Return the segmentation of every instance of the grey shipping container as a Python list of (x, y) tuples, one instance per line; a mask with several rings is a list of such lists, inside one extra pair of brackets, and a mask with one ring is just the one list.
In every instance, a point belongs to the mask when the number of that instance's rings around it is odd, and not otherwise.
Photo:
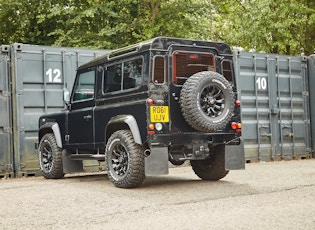
[[(315, 133), (315, 92), (314, 88), (315, 84), (315, 54), (313, 55), (311, 55), (308, 59), (308, 71), (309, 79), (310, 91), (309, 89), (310, 95), (310, 101), (311, 119), (311, 133), (312, 137), (314, 137)], [(312, 150), (313, 158), (315, 158), (315, 149), (314, 151), (315, 145), (315, 138), (313, 138), (312, 139)]]
[(234, 64), (238, 87), (241, 96), (242, 124), (242, 136), (244, 140), (245, 154), (247, 161), (261, 161), (284, 160), (307, 158), (311, 157), (311, 144), (309, 98), (309, 91), (307, 65), (307, 57), (300, 57), (286, 56), (235, 51), (234, 54)]
[(9, 58), (10, 50), (10, 46), (6, 45), (2, 45), (0, 53), (0, 177), (7, 177), (13, 175), (13, 161), (12, 130), (11, 107), (11, 91), (9, 79), (10, 73), (10, 56)]
[(12, 118), (13, 136), (14, 168), (16, 176), (27, 174), (37, 174), (39, 167), (37, 153), (34, 148), (38, 137), (38, 119), (42, 114), (56, 112), (65, 108), (63, 97), (64, 93), (64, 89), (71, 90), (75, 77), (77, 67), (109, 51), (103, 50), (95, 50), (39, 46), (15, 43), (11, 47), (10, 53), (11, 63), (12, 102)]

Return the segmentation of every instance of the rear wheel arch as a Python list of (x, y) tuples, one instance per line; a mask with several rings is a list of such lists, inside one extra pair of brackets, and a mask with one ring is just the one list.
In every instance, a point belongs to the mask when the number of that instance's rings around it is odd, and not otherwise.
[(142, 140), (139, 127), (137, 122), (134, 116), (130, 115), (117, 115), (119, 116), (112, 117), (108, 123), (105, 130), (105, 138), (106, 144), (111, 135), (115, 132), (119, 130), (130, 130), (133, 136), (134, 140), (137, 144), (142, 145)]

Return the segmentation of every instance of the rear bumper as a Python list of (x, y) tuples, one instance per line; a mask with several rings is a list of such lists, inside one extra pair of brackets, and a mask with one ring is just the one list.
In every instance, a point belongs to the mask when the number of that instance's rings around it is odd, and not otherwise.
[(229, 145), (237, 145), (241, 144), (240, 135), (236, 133), (178, 133), (176, 134), (160, 134), (150, 135), (149, 138), (149, 142), (151, 146), (164, 146), (164, 147), (172, 145), (189, 145), (193, 142), (197, 140), (208, 142), (209, 145), (213, 144), (214, 145), (222, 144)]

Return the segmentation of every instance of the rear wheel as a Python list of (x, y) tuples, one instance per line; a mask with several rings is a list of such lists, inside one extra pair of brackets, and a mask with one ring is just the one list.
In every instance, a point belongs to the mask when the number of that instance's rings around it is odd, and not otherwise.
[(107, 143), (106, 148), (105, 160), (106, 162), (108, 172), (108, 176), (111, 182), (116, 186), (122, 188), (133, 188), (138, 186), (142, 183), (145, 178), (144, 163), (144, 154), (140, 145), (136, 144), (134, 140), (132, 134), (129, 130), (120, 130), (113, 133), (110, 137)]
[(62, 154), (62, 149), (57, 146), (57, 143), (54, 134), (50, 133), (46, 133), (41, 139), (39, 146), (39, 157), (40, 169), (42, 173), (43, 176), (48, 179), (58, 179), (63, 177), (64, 175), (63, 171)]
[(197, 176), (203, 180), (207, 180), (214, 181), (219, 180), (223, 178), (227, 175), (229, 171), (225, 170), (225, 147), (224, 145), (220, 145), (216, 147), (215, 148), (213, 153), (209, 158), (202, 160), (191, 160), (191, 165), (193, 170)]

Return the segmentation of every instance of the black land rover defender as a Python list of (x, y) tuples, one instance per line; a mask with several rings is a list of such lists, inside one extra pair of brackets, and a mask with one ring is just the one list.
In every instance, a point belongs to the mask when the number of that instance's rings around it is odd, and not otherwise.
[(45, 178), (62, 178), (65, 173), (83, 170), (82, 160), (92, 160), (105, 161), (109, 178), (117, 187), (128, 188), (139, 186), (147, 175), (167, 175), (170, 161), (173, 165), (180, 165), (189, 160), (193, 170), (202, 180), (218, 180), (226, 176), (229, 170), (244, 168), (244, 152), (236, 149), (240, 146), (241, 127), (240, 108), (233, 68), (233, 57), (229, 46), (223, 43), (173, 38), (158, 37), (151, 40), (113, 51), (84, 65), (79, 67), (71, 96), (66, 92), (67, 110), (39, 117), (39, 158), (41, 171)]

